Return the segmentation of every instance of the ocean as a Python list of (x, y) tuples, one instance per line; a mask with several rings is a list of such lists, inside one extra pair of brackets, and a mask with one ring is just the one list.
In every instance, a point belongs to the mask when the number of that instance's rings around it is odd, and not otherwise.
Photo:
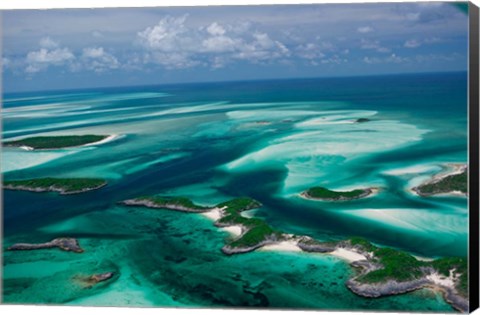
[[(90, 305), (192, 307), (235, 307), (356, 310), (428, 311), (454, 312), (437, 291), (421, 290), (401, 295), (372, 299), (356, 296), (344, 283), (354, 272), (346, 261), (330, 255), (258, 250), (250, 253), (228, 256), (219, 251), (230, 234), (217, 228), (204, 216), (173, 211), (121, 206), (118, 201), (145, 195), (185, 196), (202, 205), (214, 205), (237, 197), (248, 196), (261, 202), (264, 206), (248, 214), (263, 219), (271, 226), (287, 233), (310, 236), (320, 240), (339, 240), (354, 236), (363, 237), (378, 245), (401, 249), (419, 257), (432, 258), (451, 256), (466, 257), (468, 240), (468, 206), (466, 197), (449, 196), (426, 198), (410, 193), (410, 189), (442, 171), (447, 163), (467, 163), (467, 73), (461, 72), (341, 78), (302, 79), (127, 87), (4, 94), (2, 114), (4, 140), (27, 136), (93, 134), (118, 136), (115, 140), (101, 145), (45, 151), (26, 151), (16, 148), (2, 148), (2, 172), (5, 180), (44, 177), (100, 177), (109, 181), (105, 188), (77, 195), (4, 191), (4, 248), (16, 242), (38, 243), (65, 236), (77, 238), (86, 252), (79, 254), (50, 250), (3, 253), (3, 299), (5, 303)], [(382, 190), (373, 197), (345, 202), (330, 203), (302, 199), (299, 194), (314, 185), (340, 190), (376, 186)], [(90, 289), (79, 287), (76, 277), (114, 270), (116, 278)], [(364, 117), (366, 122), (354, 123)]]

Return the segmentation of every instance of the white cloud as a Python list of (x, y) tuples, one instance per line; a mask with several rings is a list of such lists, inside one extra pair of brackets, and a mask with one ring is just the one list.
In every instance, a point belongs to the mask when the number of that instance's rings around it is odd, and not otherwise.
[(91, 70), (95, 72), (100, 73), (110, 69), (117, 69), (120, 65), (116, 57), (109, 53), (105, 51), (103, 47), (89, 47), (84, 49), (81, 57), (83, 65), (87, 70)]
[(40, 42), (40, 46), (43, 47), (36, 51), (32, 51), (27, 54), (25, 62), (26, 62), (26, 66), (25, 71), (28, 73), (35, 73), (46, 69), (50, 66), (61, 66), (72, 62), (75, 58), (74, 54), (66, 47), (60, 47), (57, 43), (53, 41), (49, 38), (43, 38)]
[(38, 51), (30, 52), (27, 56), (27, 61), (31, 62), (40, 63), (50, 63), (56, 65), (62, 64), (67, 61), (75, 58), (72, 52), (67, 48), (61, 48), (49, 51), (49, 50), (43, 48)]
[(357, 31), (360, 33), (369, 33), (373, 31), (374, 29), (372, 27), (368, 26), (365, 26), (357, 28)]
[(272, 41), (268, 35), (269, 34), (256, 32), (256, 33), (253, 34), (253, 36), (255, 40), (255, 44), (257, 44), (260, 48), (267, 49), (272, 48), (274, 45), (274, 41)]
[(69, 48), (63, 47), (57, 42), (48, 37), (44, 37), (39, 42), (40, 49), (28, 53), (21, 65), (26, 73), (31, 74), (46, 70), (50, 67), (64, 67), (73, 72), (83, 70), (93, 71), (99, 73), (109, 70), (119, 68), (120, 64), (117, 58), (108, 52), (102, 47), (89, 47), (82, 49), (82, 52), (76, 56)]
[(323, 64), (339, 64), (348, 62), (348, 59), (344, 58), (341, 58), (341, 57), (337, 55), (334, 55), (328, 58), (322, 59), (321, 62)]
[(370, 50), (375, 50), (378, 52), (383, 53), (387, 53), (391, 51), (390, 49), (381, 45), (380, 41), (376, 40), (363, 39), (362, 37), (361, 42), (361, 46), (360, 44), (361, 49)]
[(49, 37), (45, 37), (41, 39), (39, 43), (41, 48), (51, 49), (58, 48), (59, 46), (58, 42), (57, 42), (53, 40)]
[(411, 60), (408, 58), (399, 56), (394, 53), (393, 52), (390, 56), (381, 58), (379, 57), (365, 57), (363, 58), (363, 62), (369, 64), (373, 64), (392, 63), (403, 63), (408, 62)]
[(253, 37), (253, 41), (248, 43), (244, 43), (233, 56), (233, 58), (247, 60), (251, 62), (256, 63), (263, 61), (269, 61), (283, 57), (289, 56), (290, 52), (288, 48), (283, 44), (281, 42), (272, 40), (267, 33), (254, 32)]
[(404, 46), (404, 47), (409, 48), (416, 48), (420, 46), (421, 46), (421, 44), (418, 40), (412, 39), (405, 41)]
[(137, 33), (138, 36), (142, 44), (147, 48), (165, 52), (186, 51), (191, 51), (193, 47), (192, 46), (195, 42), (193, 38), (190, 37), (190, 30), (185, 25), (185, 23), (187, 16), (186, 15), (177, 18), (169, 16), (165, 17), (158, 22), (158, 24), (152, 27), (148, 27), (144, 30)]
[(316, 44), (312, 43), (308, 43), (306, 44), (297, 46), (296, 49), (296, 53), (299, 57), (310, 60), (319, 59), (320, 59), (326, 56), (325, 55), (322, 51), (322, 49)]
[(254, 63), (285, 57), (290, 54), (289, 49), (280, 41), (272, 39), (268, 33), (255, 30), (250, 30), (251, 24), (246, 22), (230, 24), (214, 22), (200, 27), (188, 27), (187, 22), (187, 15), (179, 17), (165, 16), (154, 27), (149, 27), (137, 33), (139, 41), (145, 49), (144, 63), (155, 63), (170, 69), (192, 67), (202, 65), (217, 68), (223, 67), (233, 59), (239, 59)]
[(203, 49), (207, 52), (229, 52), (233, 51), (242, 44), (242, 43), (231, 38), (226, 36), (220, 35), (221, 36), (216, 36), (210, 37), (204, 40), (203, 39), (202, 45)]
[(225, 30), (222, 26), (215, 22), (209, 26), (207, 27), (207, 31), (210, 35), (215, 36), (219, 36), (224, 35), (226, 31)]

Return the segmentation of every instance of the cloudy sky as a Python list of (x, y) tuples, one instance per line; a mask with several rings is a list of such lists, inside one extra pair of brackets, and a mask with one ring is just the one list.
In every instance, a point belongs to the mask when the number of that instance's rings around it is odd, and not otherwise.
[(277, 78), (342, 76), (416, 72), (463, 71), (467, 70), (468, 17), (459, 7), (443, 3), (384, 3), (380, 4), (332, 4), (277, 6), (204, 7), (52, 10), (20, 10), (3, 12), (3, 45), (2, 49), (3, 83), (5, 92), (15, 91), (174, 83)]

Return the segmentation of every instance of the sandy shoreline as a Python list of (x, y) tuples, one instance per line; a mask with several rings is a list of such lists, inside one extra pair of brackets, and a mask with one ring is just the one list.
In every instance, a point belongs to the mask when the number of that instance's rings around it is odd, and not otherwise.
[(431, 262), (429, 261), (434, 261), (434, 259), (432, 258), (415, 255), (411, 255), (415, 258), (420, 261)]
[[(220, 208), (216, 207), (208, 211), (199, 213), (203, 216), (209, 219), (214, 222), (215, 222), (222, 218), (223, 214), (223, 210), (227, 207)], [(219, 228), (231, 234), (234, 237), (238, 237), (242, 234), (243, 230), (241, 226), (239, 225), (234, 225), (230, 226), (224, 227)]]
[(352, 262), (363, 260), (367, 260), (367, 257), (354, 251), (342, 248), (338, 248), (333, 251), (334, 252), (326, 253), (340, 258), (341, 258), (351, 263)]
[(467, 169), (468, 165), (464, 163), (449, 163), (444, 165), (447, 167), (446, 172), (442, 172), (434, 176), (433, 176), (432, 180), (438, 181), (448, 176), (464, 173), (463, 172)]
[(366, 195), (349, 199), (341, 199), (337, 200), (329, 199), (325, 199), (312, 197), (307, 194), (306, 191), (297, 194), (298, 198), (299, 197), (306, 200), (320, 201), (329, 202), (335, 202), (350, 201), (360, 199), (370, 198), (375, 196), (378, 195), (381, 190), (381, 188), (377, 187), (368, 187), (364, 188), (357, 188), (355, 189), (360, 189), (369, 190), (370, 192)]
[(288, 240), (286, 241), (282, 241), (277, 243), (265, 245), (258, 250), (261, 251), (279, 251), (296, 252), (300, 252), (303, 250), (297, 245), (297, 241), (292, 240)]
[[(291, 252), (306, 252), (298, 246), (299, 239), (292, 235), (288, 235), (291, 239), (284, 240), (274, 243), (261, 246), (257, 251), (268, 251)], [(367, 260), (367, 257), (352, 250), (343, 248), (338, 248), (331, 252), (321, 253), (317, 253), (324, 255), (331, 255), (342, 259), (350, 263), (357, 261), (363, 260)], [(223, 210), (226, 208), (219, 208), (217, 207), (205, 212), (199, 213), (214, 222), (220, 219), (223, 215)], [(241, 226), (237, 225), (231, 225), (233, 226), (223, 227), (221, 229), (228, 232), (233, 236), (238, 237), (242, 234), (243, 230)]]
[(455, 163), (451, 163), (447, 164), (443, 164), (443, 168), (444, 166), (446, 168), (441, 172), (432, 176), (432, 178), (428, 180), (421, 184), (422, 185), (430, 184), (435, 183), (449, 176), (460, 174), (464, 172), (467, 168), (468, 166), (467, 164)]
[[(463, 163), (450, 163), (441, 165), (446, 168), (441, 172), (433, 176), (429, 179), (416, 186), (408, 188), (408, 191), (418, 196), (422, 197), (422, 194), (417, 192), (417, 188), (425, 185), (434, 184), (449, 176), (461, 174), (468, 168), (468, 165)], [(458, 191), (453, 191), (449, 192), (435, 194), (435, 196), (459, 196), (464, 197), (465, 193)]]
[(199, 213), (201, 214), (201, 215), (215, 221), (219, 220), (222, 216), (222, 213), (225, 208), (220, 208), (216, 207), (208, 211)]
[(452, 289), (454, 289), (455, 285), (455, 281), (456, 279), (452, 276), (452, 272), (451, 271), (449, 277), (446, 277), (437, 273), (433, 273), (429, 275), (426, 276), (426, 280), (427, 279), (437, 285), (445, 287)]
[[(282, 241), (277, 243), (265, 245), (258, 250), (260, 251), (271, 251), (294, 252), (304, 252), (298, 245), (298, 240), (288, 240)], [(343, 248), (338, 248), (331, 252), (321, 253), (316, 253), (323, 255), (331, 255), (340, 258), (349, 262), (350, 263), (356, 261), (363, 260), (367, 260), (367, 257), (352, 250), (347, 249)], [(308, 254), (315, 254), (312, 252)]]
[(27, 146), (20, 146), (19, 148), (24, 150), (27, 151), (33, 151), (34, 149), (34, 148)]
[[(85, 144), (86, 145), (76, 146), (77, 147), (82, 147), (98, 145), (113, 141), (114, 140), (121, 137), (119, 136), (121, 135), (113, 134), (111, 135), (110, 135), (104, 139), (96, 142)], [(74, 147), (70, 147), (68, 148), (72, 148)]]
[(96, 142), (88, 143), (83, 145), (73, 146), (58, 148), (38, 149), (37, 149), (25, 145), (17, 147), (19, 148), (26, 151), (44, 151), (61, 150), (65, 149), (78, 148), (92, 146), (104, 144), (110, 142), (111, 142), (122, 137), (122, 136), (117, 134), (113, 134), (106, 137), (106, 138)]
[(238, 237), (242, 234), (243, 230), (242, 227), (235, 225), (233, 226), (225, 227), (221, 227), (221, 229), (227, 232), (233, 236), (234, 237)]

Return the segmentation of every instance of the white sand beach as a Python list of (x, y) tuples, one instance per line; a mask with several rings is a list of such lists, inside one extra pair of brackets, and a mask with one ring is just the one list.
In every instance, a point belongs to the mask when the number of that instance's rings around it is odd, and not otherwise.
[(212, 220), (212, 221), (216, 221), (220, 219), (222, 216), (222, 214), (223, 210), (227, 207), (219, 208), (218, 207), (211, 209), (212, 210), (206, 212), (202, 212), (201, 215), (202, 215)]
[(427, 279), (431, 281), (437, 285), (445, 287), (454, 288), (455, 286), (455, 278), (453, 277), (453, 273), (451, 269), (449, 277), (446, 277), (436, 272), (426, 276)]
[(360, 260), (364, 260), (368, 259), (365, 256), (351, 250), (349, 250), (342, 248), (337, 248), (332, 252), (328, 254), (344, 259), (350, 262), (358, 261)]
[(239, 237), (242, 233), (242, 231), (243, 231), (241, 227), (237, 225), (233, 226), (225, 227), (221, 228), (221, 229), (228, 232), (229, 233), (233, 236), (235, 237)]
[(299, 246), (298, 248), (297, 241), (291, 240), (287, 240), (289, 241), (283, 241), (278, 243), (266, 245), (261, 248), (260, 249), (260, 250), (265, 251), (283, 251), (296, 252), (300, 252), (302, 251)]
[[(214, 222), (222, 218), (223, 212), (223, 210), (227, 208), (225, 207), (220, 208), (216, 207), (217, 208), (214, 208), (209, 211), (200, 213), (200, 214)], [(239, 225), (232, 225), (234, 226), (222, 227), (221, 229), (231, 234), (232, 236), (237, 237), (241, 235), (243, 231), (242, 227)]]
[(110, 135), (104, 139), (96, 142), (90, 143), (83, 145), (77, 147), (82, 147), (98, 145), (103, 144), (109, 142), (110, 142), (119, 138), (120, 138), (120, 135), (115, 134), (111, 134), (113, 135)]

